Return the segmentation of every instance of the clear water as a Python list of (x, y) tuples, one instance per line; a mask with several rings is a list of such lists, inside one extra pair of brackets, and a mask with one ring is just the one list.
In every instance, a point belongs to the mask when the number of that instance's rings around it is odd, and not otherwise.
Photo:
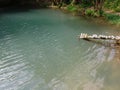
[(76, 36), (83, 32), (85, 33), (92, 34), (94, 33), (99, 34), (112, 35), (110, 34), (116, 35), (120, 33), (120, 30), (114, 29), (108, 26), (97, 24), (91, 21), (86, 20), (81, 17), (77, 17), (66, 14), (58, 10), (42, 9), (38, 10), (31, 10), (23, 12), (9, 12), (0, 14), (0, 90), (120, 90), (120, 60), (119, 49), (108, 47), (94, 43), (89, 42), (82, 40), (79, 41)]

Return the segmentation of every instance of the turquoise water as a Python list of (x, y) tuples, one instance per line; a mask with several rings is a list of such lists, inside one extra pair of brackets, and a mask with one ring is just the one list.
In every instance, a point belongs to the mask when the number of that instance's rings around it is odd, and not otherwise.
[(119, 35), (120, 31), (119, 29), (115, 29), (110, 26), (107, 26), (102, 24), (98, 24), (94, 22), (81, 17), (73, 16), (62, 12), (58, 10), (44, 9), (38, 10), (32, 10), (21, 12), (23, 11), (17, 12), (8, 12), (0, 14), (0, 90), (120, 90), (120, 69), (119, 71), (120, 66), (120, 62), (119, 49), (108, 47), (94, 43), (89, 42), (82, 40), (79, 41), (77, 36), (81, 33), (95, 34), (115, 35)]

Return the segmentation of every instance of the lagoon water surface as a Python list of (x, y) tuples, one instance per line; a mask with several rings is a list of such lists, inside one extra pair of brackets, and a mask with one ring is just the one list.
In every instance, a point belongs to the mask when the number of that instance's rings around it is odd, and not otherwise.
[(17, 12), (6, 12), (0, 14), (0, 90), (120, 90), (120, 62), (119, 49), (108, 47), (94, 43), (89, 42), (82, 40), (78, 41), (77, 36), (81, 33), (95, 34), (115, 35), (119, 34), (120, 30), (114, 29), (109, 26), (104, 25), (100, 24), (96, 24), (96, 23), (85, 19), (85, 18), (70, 15), (62, 12), (58, 10), (44, 9), (38, 10), (32, 10), (21, 12), (23, 11)]

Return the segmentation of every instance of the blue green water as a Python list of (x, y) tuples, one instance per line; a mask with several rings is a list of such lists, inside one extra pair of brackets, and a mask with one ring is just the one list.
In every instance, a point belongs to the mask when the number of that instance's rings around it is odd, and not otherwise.
[(82, 40), (79, 41), (77, 36), (81, 33), (95, 34), (115, 35), (119, 35), (120, 31), (119, 29), (115, 29), (108, 25), (98, 24), (94, 22), (81, 17), (73, 16), (69, 14), (66, 14), (58, 10), (44, 9), (37, 10), (33, 10), (16, 12), (5, 12), (0, 14), (0, 90), (120, 90), (120, 60), (119, 49), (108, 47), (94, 43), (89, 42)]

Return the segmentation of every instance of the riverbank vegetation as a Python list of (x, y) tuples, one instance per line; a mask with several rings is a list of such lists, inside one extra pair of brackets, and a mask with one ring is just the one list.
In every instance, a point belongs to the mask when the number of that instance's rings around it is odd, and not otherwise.
[(68, 11), (77, 13), (79, 15), (94, 17), (96, 17), (100, 18), (100, 17), (104, 18), (104, 19), (112, 24), (115, 24), (120, 25), (120, 0), (52, 0), (53, 2), (52, 1), (52, 6), (58, 6), (58, 7)]
[(63, 10), (69, 11), (70, 12), (74, 12), (78, 15), (93, 17), (99, 17), (97, 18), (104, 17), (104, 19), (108, 21), (112, 24), (116, 24), (120, 25), (120, 0), (0, 0), (0, 8), (5, 7), (11, 6), (15, 6), (19, 7), (18, 6), (22, 8), (23, 7), (46, 7), (59, 8)]

